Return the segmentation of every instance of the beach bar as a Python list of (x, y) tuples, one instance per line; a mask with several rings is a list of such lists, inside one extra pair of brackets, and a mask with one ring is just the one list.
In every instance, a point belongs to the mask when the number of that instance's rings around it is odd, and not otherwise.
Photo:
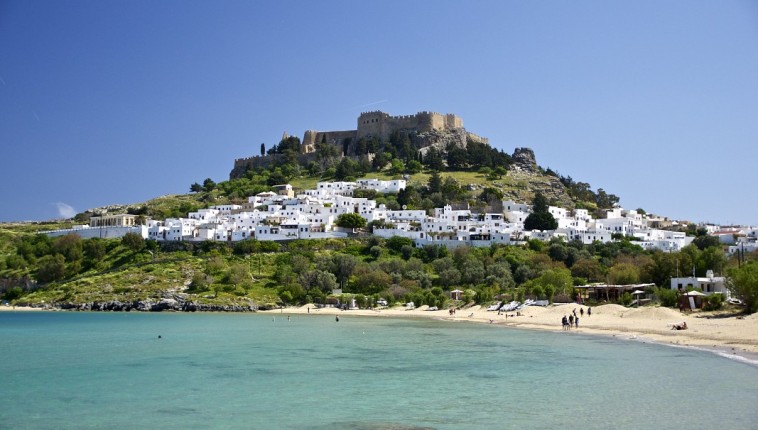
[(631, 293), (637, 290), (643, 290), (646, 288), (656, 286), (652, 283), (620, 285), (601, 284), (590, 284), (573, 287), (578, 290), (581, 300), (612, 301), (617, 301), (625, 291)]

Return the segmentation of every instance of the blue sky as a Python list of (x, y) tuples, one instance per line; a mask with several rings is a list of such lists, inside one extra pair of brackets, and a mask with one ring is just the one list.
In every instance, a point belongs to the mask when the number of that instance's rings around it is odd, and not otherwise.
[(468, 130), (488, 137), (493, 145), (510, 153), (517, 147), (532, 147), (539, 164), (622, 197), (621, 205), (676, 218), (721, 223), (758, 224), (758, 201), (754, 193), (758, 147), (758, 3), (751, 1), (489, 1), (467, 2), (439, 1), (268, 1), (4, 1), (0, 5), (0, 221), (50, 219), (107, 204), (140, 202), (163, 194), (187, 193), (191, 183), (205, 179), (226, 180), (235, 158), (258, 154), (261, 142), (276, 144), (284, 131), (301, 137), (305, 129), (332, 130), (354, 129), (359, 112), (378, 109), (397, 116), (427, 110), (461, 115)]

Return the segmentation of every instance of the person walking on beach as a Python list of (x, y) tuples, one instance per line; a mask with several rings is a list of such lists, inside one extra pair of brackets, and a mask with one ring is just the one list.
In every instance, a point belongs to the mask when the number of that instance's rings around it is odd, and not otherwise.
[(580, 308), (580, 314), (583, 318), (584, 314), (584, 309), (582, 308)]
[(562, 322), (563, 330), (567, 330), (568, 324), (568, 320), (565, 314), (562, 319)]
[(591, 307), (588, 307), (587, 314), (588, 317), (591, 316)]
[(569, 318), (569, 329), (573, 326), (574, 322), (574, 315), (572, 314), (570, 314), (568, 318)]
[(576, 327), (578, 330), (579, 319), (578, 315), (577, 317), (575, 317), (574, 321), (575, 325), (575, 329)]

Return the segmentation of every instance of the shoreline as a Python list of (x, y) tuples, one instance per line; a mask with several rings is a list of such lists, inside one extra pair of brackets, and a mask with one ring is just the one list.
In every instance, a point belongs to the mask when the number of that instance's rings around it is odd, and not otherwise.
[[(553, 305), (546, 307), (531, 306), (520, 310), (501, 315), (478, 306), (458, 310), (455, 315), (450, 315), (448, 310), (429, 311), (426, 305), (409, 311), (400, 306), (389, 308), (349, 310), (334, 308), (316, 308), (313, 304), (296, 307), (291, 307), (251, 312), (266, 314), (350, 316), (401, 318), (421, 318), (443, 322), (457, 322), (485, 324), (506, 328), (557, 332), (562, 331), (561, 316), (571, 314), (575, 308), (579, 316), (584, 309), (585, 315), (580, 317), (579, 328), (572, 328), (566, 335), (579, 334), (583, 335), (612, 337), (617, 339), (699, 350), (758, 367), (758, 314), (725, 316), (714, 313), (702, 313), (684, 314), (673, 309), (658, 307), (626, 308), (620, 305), (610, 304), (592, 307), (592, 316), (587, 316), (587, 306), (573, 304)], [(0, 312), (48, 312), (75, 311), (65, 309), (19, 306), (0, 306)], [(685, 330), (672, 330), (671, 325), (686, 322), (689, 328)]]
[[(528, 307), (518, 311), (521, 315), (516, 317), (517, 311), (507, 312), (508, 316), (484, 309), (479, 306), (459, 310), (452, 317), (447, 310), (428, 311), (426, 305), (410, 311), (400, 307), (369, 310), (342, 310), (335, 308), (316, 308), (312, 305), (269, 310), (258, 312), (267, 314), (352, 316), (412, 318), (423, 318), (447, 322), (463, 322), (494, 325), (499, 327), (558, 332), (562, 331), (561, 318), (576, 309), (578, 316), (582, 308), (586, 314), (580, 318), (579, 328), (572, 328), (566, 335), (579, 334), (583, 335), (612, 337), (617, 339), (699, 350), (758, 367), (758, 315), (721, 317), (714, 314), (684, 314), (673, 309), (657, 307), (628, 308), (618, 305), (610, 304), (592, 307), (592, 316), (586, 316), (587, 306), (570, 304), (543, 307)], [(689, 328), (685, 330), (672, 330), (671, 325), (686, 322)]]

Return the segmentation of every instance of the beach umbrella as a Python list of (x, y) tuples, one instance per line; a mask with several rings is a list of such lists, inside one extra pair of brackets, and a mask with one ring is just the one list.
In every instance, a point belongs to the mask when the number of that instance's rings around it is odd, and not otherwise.
[[(698, 291), (694, 290), (689, 292), (688, 292), (684, 295), (688, 297), (702, 297), (706, 296), (706, 295)], [(688, 299), (693, 301), (691, 303), (691, 309), (692, 307), (693, 309), (696, 304), (695, 299)]]
[(685, 294), (687, 296), (706, 296), (706, 295), (698, 291), (693, 290)]

